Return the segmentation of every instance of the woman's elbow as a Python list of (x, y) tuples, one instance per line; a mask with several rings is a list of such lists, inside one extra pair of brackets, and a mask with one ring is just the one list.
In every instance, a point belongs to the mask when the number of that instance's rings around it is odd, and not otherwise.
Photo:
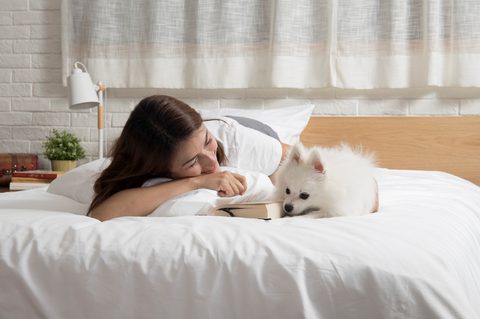
[(102, 222), (105, 221), (112, 219), (114, 217), (108, 217), (108, 216), (97, 209), (95, 209), (90, 212), (90, 217), (98, 220)]
[(128, 216), (146, 216), (152, 212), (150, 211), (148, 212), (143, 209), (142, 208), (138, 199), (134, 198), (127, 201), (118, 201), (114, 197), (113, 200), (109, 200), (102, 203), (93, 209), (92, 210), (90, 216), (102, 222), (105, 221), (110, 220), (114, 218)]
[(116, 209), (110, 205), (106, 205), (106, 203), (101, 203), (101, 204), (91, 210), (90, 215), (90, 217), (94, 218), (102, 222), (105, 221), (118, 217), (122, 216), (122, 212), (117, 209)]

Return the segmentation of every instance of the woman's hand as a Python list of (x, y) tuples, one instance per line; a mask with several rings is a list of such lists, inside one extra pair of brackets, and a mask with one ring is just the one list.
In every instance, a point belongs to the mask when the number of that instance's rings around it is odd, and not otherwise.
[(197, 183), (197, 189), (202, 188), (213, 190), (217, 191), (219, 196), (224, 197), (230, 197), (238, 195), (243, 195), (247, 189), (246, 178), (242, 175), (234, 173), (228, 171), (225, 171), (212, 174), (204, 174), (193, 178)]

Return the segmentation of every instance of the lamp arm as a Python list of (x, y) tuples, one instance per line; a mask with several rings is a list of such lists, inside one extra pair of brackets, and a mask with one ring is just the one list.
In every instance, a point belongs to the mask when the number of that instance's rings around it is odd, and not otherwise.
[(104, 85), (100, 82), (98, 82), (95, 86), (95, 90), (97, 91), (99, 99), (98, 112), (98, 122), (99, 152), (99, 158), (103, 158), (103, 148), (104, 126), (104, 112), (103, 97), (103, 93), (106, 89)]

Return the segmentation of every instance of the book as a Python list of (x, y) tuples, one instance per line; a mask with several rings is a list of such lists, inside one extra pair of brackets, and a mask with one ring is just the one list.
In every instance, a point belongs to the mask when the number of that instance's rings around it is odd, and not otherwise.
[(9, 188), (11, 190), (26, 190), (38, 188), (51, 185), (49, 184), (51, 183), (21, 183), (11, 182)]
[(26, 183), (50, 183), (54, 180), (53, 179), (37, 178), (19, 177), (12, 177), (11, 182)]
[(256, 202), (254, 203), (230, 204), (222, 205), (215, 207), (214, 212), (215, 216), (237, 217), (250, 218), (264, 219), (268, 220), (273, 219), (282, 218), (284, 214), (282, 202), (264, 203), (260, 203)]
[(55, 171), (37, 170), (33, 170), (31, 171), (20, 171), (14, 172), (12, 173), (12, 177), (18, 177), (35, 178), (54, 179), (66, 173), (67, 172), (59, 171)]

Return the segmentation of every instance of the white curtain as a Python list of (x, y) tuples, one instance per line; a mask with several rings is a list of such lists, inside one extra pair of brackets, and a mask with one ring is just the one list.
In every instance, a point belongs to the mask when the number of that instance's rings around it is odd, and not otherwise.
[(427, 86), (480, 87), (480, 0), (114, 0), (62, 0), (62, 42), (64, 79), (69, 75), (76, 60), (85, 63), (95, 82), (101, 79), (108, 87), (121, 88), (268, 88), (274, 87), (309, 88), (334, 87), (360, 89), (383, 88), (402, 88)]

